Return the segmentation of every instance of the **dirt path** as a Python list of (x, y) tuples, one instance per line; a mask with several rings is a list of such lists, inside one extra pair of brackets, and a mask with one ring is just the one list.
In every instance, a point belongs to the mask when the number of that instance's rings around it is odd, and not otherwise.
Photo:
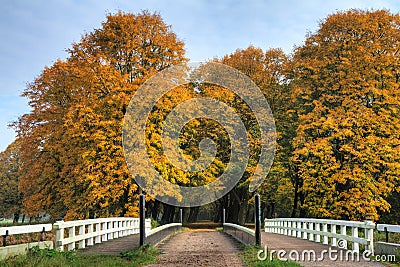
[(180, 233), (158, 247), (164, 252), (160, 257), (160, 261), (158, 263), (148, 266), (167, 266), (171, 267), (176, 266), (211, 266), (215, 267), (224, 266), (234, 267), (239, 266), (245, 266), (241, 259), (237, 254), (240, 250), (240, 249), (237, 243), (226, 235), (220, 232), (213, 230), (191, 230)]

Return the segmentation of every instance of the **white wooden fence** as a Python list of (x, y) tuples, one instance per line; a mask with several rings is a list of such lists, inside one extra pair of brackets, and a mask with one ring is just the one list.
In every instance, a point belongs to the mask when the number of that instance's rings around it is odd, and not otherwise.
[(171, 224), (167, 224), (148, 230), (150, 231), (146, 231), (146, 237), (152, 236), (153, 235), (161, 231), (163, 231), (169, 228), (174, 227), (181, 227), (182, 225), (182, 223), (169, 223)]
[[(375, 225), (373, 222), (369, 221), (362, 222), (338, 220), (310, 219), (302, 218), (278, 218), (276, 219), (265, 219), (265, 232), (275, 233), (299, 238), (321, 243), (345, 249), (349, 249), (348, 242), (352, 242), (351, 249), (358, 254), (360, 249), (359, 244), (365, 245), (365, 249), (374, 253), (373, 232)], [(364, 237), (359, 237), (359, 229), (364, 231)]]
[(223, 231), (236, 239), (240, 242), (244, 244), (254, 244), (256, 241), (255, 232), (256, 231), (240, 225), (229, 223), (223, 223)]
[(377, 224), (377, 230), (380, 231), (392, 233), (400, 233), (400, 225), (383, 224)]
[(47, 232), (52, 230), (52, 224), (39, 224), (35, 225), (30, 225), (12, 226), (0, 227), (0, 235), (2, 236), (6, 236), (19, 234), (34, 233)]
[[(66, 246), (68, 250), (79, 249), (85, 248), (85, 247), (104, 242), (108, 240), (139, 233), (139, 218), (120, 217), (116, 218), (105, 218), (71, 221), (66, 222), (62, 221), (56, 222), (53, 226), (56, 232), (56, 241), (55, 245), (56, 249), (63, 251), (65, 246)], [(146, 218), (145, 225), (146, 233), (150, 231), (151, 227), (151, 220)]]
[(153, 245), (156, 245), (169, 236), (181, 230), (182, 226), (182, 223), (170, 223), (151, 229), (148, 233), (146, 230), (145, 243), (149, 243)]
[(392, 233), (400, 233), (400, 225), (382, 224), (377, 224), (376, 226), (377, 230), (381, 232), (385, 232), (385, 242), (379, 241), (376, 244), (376, 253), (382, 255), (399, 255), (400, 253), (400, 244), (392, 243), (390, 242), (389, 238), (389, 234)]
[[(3, 247), (0, 247), (0, 260), (10, 256), (24, 253), (30, 248), (34, 246), (38, 246), (42, 248), (47, 247), (53, 248), (53, 241), (42, 241), (42, 234), (52, 230), (52, 224), (38, 224), (36, 225), (30, 225), (14, 226), (0, 227), (0, 235), (3, 239), (2, 242)], [(41, 233), (40, 238), (38, 238), (37, 242), (34, 242), (22, 244), (6, 246), (6, 241), (8, 236), (20, 234), (26, 234), (28, 233)]]

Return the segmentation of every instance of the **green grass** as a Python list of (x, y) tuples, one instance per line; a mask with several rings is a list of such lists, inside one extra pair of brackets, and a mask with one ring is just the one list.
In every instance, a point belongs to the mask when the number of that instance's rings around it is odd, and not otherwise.
[(160, 223), (157, 221), (153, 219), (151, 219), (151, 227), (152, 229), (157, 227), (160, 226)]
[[(380, 241), (385, 242), (386, 238), (386, 236), (385, 232), (381, 231), (376, 231), (375, 229), (374, 234), (374, 241)], [(389, 242), (391, 243), (395, 243), (400, 244), (400, 233), (389, 233)]]
[(247, 266), (254, 267), (267, 267), (265, 266), (272, 267), (297, 267), (301, 266), (301, 265), (295, 262), (287, 261), (281, 261), (277, 259), (270, 260), (269, 254), (264, 262), (258, 259), (257, 255), (258, 251), (263, 248), (257, 246), (251, 245), (247, 245), (244, 249), (239, 255), (243, 260), (246, 264)]
[(122, 255), (85, 255), (77, 253), (74, 251), (70, 251), (60, 252), (54, 249), (42, 249), (34, 248), (25, 255), (14, 256), (4, 260), (0, 261), (0, 266), (9, 267), (51, 267), (55, 266), (66, 267), (79, 267), (102, 266), (108, 267), (127, 266), (143, 266), (149, 264), (154, 263), (158, 260), (157, 256), (160, 254), (159, 250), (150, 245), (147, 245), (137, 250), (131, 251), (125, 251), (120, 254)]
[(8, 226), (13, 224), (13, 221), (11, 220), (1, 220), (0, 223), (0, 227), (4, 226)]

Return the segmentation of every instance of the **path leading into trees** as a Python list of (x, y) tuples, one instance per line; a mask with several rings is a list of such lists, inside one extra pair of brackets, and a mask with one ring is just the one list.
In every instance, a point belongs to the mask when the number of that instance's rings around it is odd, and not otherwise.
[[(262, 246), (267, 247), (269, 251), (273, 250), (277, 251), (273, 254), (276, 256), (278, 250), (283, 250), (287, 253), (283, 258), (289, 259), (291, 254), (293, 259), (297, 257), (296, 253), (300, 254), (298, 263), (306, 267), (329, 267), (333, 266), (340, 267), (380, 267), (387, 266), (377, 262), (363, 260), (362, 255), (360, 255), (360, 260), (353, 261), (351, 256), (347, 257), (350, 260), (346, 261), (346, 251), (344, 250), (339, 251), (337, 247), (331, 247), (327, 245), (323, 245), (318, 243), (292, 237), (271, 233), (262, 232)], [(309, 250), (315, 251), (315, 260), (308, 260), (308, 254), (304, 253), (305, 257), (303, 262), (301, 256), (304, 251), (311, 251)], [(332, 252), (332, 261), (329, 256), (329, 248)], [(323, 255), (325, 257), (321, 257), (323, 251), (327, 251)], [(323, 260), (319, 262), (318, 258), (323, 258)], [(337, 255), (337, 259), (335, 260), (335, 255)]]
[[(232, 267), (241, 266), (245, 266), (238, 254), (241, 249), (239, 244), (226, 234), (212, 229), (189, 229), (178, 234), (168, 239), (164, 242), (158, 245), (162, 252), (160, 259), (157, 263), (149, 266), (167, 266), (171, 267), (176, 266), (227, 266)], [(340, 252), (337, 247), (331, 247), (333, 258), (337, 255), (337, 259), (332, 261), (329, 255), (329, 246), (310, 241), (282, 235), (262, 232), (262, 248), (267, 247), (269, 252), (275, 250), (274, 255), (276, 256), (279, 250), (284, 250), (286, 254), (282, 256), (287, 259), (297, 257), (296, 252), (299, 256), (298, 263), (306, 267), (348, 267), (352, 266), (357, 267), (382, 267), (387, 266), (377, 262), (363, 260), (362, 255), (358, 261), (351, 260), (346, 261), (345, 251)], [(115, 254), (119, 254), (121, 251), (138, 248), (139, 238), (138, 234), (129, 236), (108, 241), (83, 250), (79, 250), (80, 253), (89, 254), (106, 254), (110, 255)], [(315, 255), (314, 260), (308, 260), (308, 253), (303, 261), (301, 256), (305, 251), (314, 251)], [(325, 255), (320, 262), (321, 255)]]
[(213, 230), (201, 229), (192, 229), (180, 233), (174, 236), (165, 242), (159, 245), (159, 247), (163, 253), (157, 263), (148, 266), (166, 266), (171, 267), (180, 266), (184, 267), (189, 266), (211, 266), (215, 267), (224, 266), (234, 267), (239, 266), (245, 266), (240, 257), (236, 254), (240, 252), (240, 247), (238, 243), (224, 233)]

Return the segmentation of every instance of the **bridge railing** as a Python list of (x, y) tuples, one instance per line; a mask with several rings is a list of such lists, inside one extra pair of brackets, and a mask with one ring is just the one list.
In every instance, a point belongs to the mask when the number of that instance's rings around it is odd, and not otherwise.
[(172, 223), (164, 225), (152, 229), (148, 232), (146, 234), (145, 242), (154, 245), (156, 245), (167, 237), (181, 230), (182, 226), (182, 223)]
[(400, 225), (382, 224), (377, 224), (376, 229), (377, 227), (377, 231), (384, 232), (385, 232), (385, 242), (378, 241), (376, 244), (376, 249), (375, 249), (377, 254), (381, 254), (391, 255), (400, 254), (400, 244), (392, 243), (390, 243), (389, 237), (389, 233), (400, 233)]
[[(68, 250), (79, 249), (85, 248), (85, 247), (104, 242), (108, 240), (139, 233), (139, 218), (119, 217), (115, 218), (105, 218), (70, 221), (65, 222), (60, 220), (53, 225), (56, 233), (56, 240), (55, 245), (56, 249), (63, 251), (66, 246)], [(151, 219), (146, 219), (145, 224), (146, 232), (150, 231), (151, 227)]]
[[(368, 250), (374, 253), (373, 232), (375, 225), (372, 221), (359, 222), (355, 221), (334, 220), (299, 218), (277, 218), (275, 219), (265, 219), (265, 232), (281, 234), (321, 243), (345, 249), (350, 249), (347, 242), (351, 242), (351, 249), (355, 252), (359, 253), (360, 249), (360, 245), (364, 245), (366, 250)], [(359, 237), (359, 229), (364, 230), (363, 237)]]
[(38, 224), (36, 225), (28, 225), (16, 226), (0, 227), (0, 234), (3, 238), (3, 246), (7, 246), (7, 237), (13, 235), (21, 234), (34, 233), (40, 233), (40, 240), (38, 241), (43, 241), (43, 234), (52, 230), (52, 224)]
[(223, 231), (236, 239), (240, 242), (247, 245), (254, 244), (260, 246), (261, 244), (261, 211), (260, 198), (259, 194), (255, 194), (254, 197), (254, 222), (255, 230), (253, 230), (243, 226), (231, 223), (226, 223), (225, 220), (226, 216), (224, 208), (222, 211), (222, 217)]
[(236, 239), (240, 242), (247, 245), (250, 244), (255, 244), (256, 240), (255, 235), (255, 231), (246, 227), (240, 225), (229, 223), (223, 223), (223, 231)]
[[(6, 258), (6, 257), (23, 253), (30, 248), (34, 246), (45, 247), (53, 248), (53, 241), (44, 241), (43, 234), (46, 232), (52, 231), (52, 224), (38, 224), (36, 225), (30, 225), (14, 226), (0, 227), (0, 234), (2, 237), (2, 247), (0, 247), (0, 259)], [(7, 237), (13, 235), (26, 234), (30, 233), (40, 233), (40, 236), (36, 242), (27, 243), (14, 245), (7, 245)]]

